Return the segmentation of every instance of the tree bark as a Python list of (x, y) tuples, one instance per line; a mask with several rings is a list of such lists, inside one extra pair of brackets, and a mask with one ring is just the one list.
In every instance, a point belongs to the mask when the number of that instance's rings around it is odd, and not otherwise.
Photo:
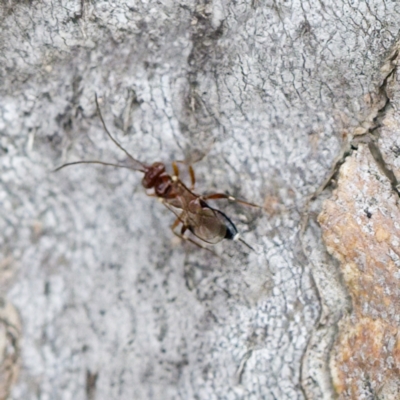
[[(379, 214), (396, 221), (399, 140), (394, 127), (398, 116), (397, 63), (400, 8), (397, 2), (382, 1), (356, 2), (254, 1), (97, 1), (81, 0), (25, 1), (7, 0), (0, 5), (0, 230), (0, 282), (2, 300), (0, 311), (0, 398), (20, 399), (265, 399), (398, 398), (397, 336), (398, 332), (397, 289), (388, 284), (397, 277), (397, 223), (372, 219)], [(169, 228), (175, 217), (142, 189), (140, 173), (103, 166), (79, 165), (52, 172), (61, 163), (80, 160), (123, 162), (125, 155), (107, 138), (96, 110), (95, 92), (107, 126), (128, 151), (143, 162), (184, 160), (195, 165), (196, 193), (223, 192), (264, 206), (262, 210), (222, 201), (211, 203), (231, 217), (254, 252), (237, 242), (224, 241), (213, 247), (218, 256), (175, 238)], [(378, 330), (383, 338), (373, 353), (382, 368), (375, 371), (366, 360)], [(363, 227), (371, 228), (369, 254), (364, 248)], [(364, 294), (390, 290), (389, 297)], [(365, 270), (365, 265), (380, 265), (377, 270)], [(359, 332), (372, 341), (357, 341)], [(394, 261), (383, 275), (390, 254)]]

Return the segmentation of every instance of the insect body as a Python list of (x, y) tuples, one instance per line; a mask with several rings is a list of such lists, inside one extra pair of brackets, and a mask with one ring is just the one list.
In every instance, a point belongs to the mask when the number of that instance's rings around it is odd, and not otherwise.
[[(165, 165), (160, 162), (156, 162), (151, 165), (147, 165), (134, 158), (116, 141), (107, 128), (103, 119), (96, 96), (96, 106), (103, 126), (110, 139), (128, 156), (129, 164), (123, 165), (98, 161), (80, 161), (63, 164), (54, 171), (57, 171), (68, 166), (79, 164), (100, 164), (131, 169), (144, 173), (142, 184), (149, 196), (157, 197), (165, 207), (175, 214), (176, 219), (171, 228), (174, 234), (183, 239), (191, 242), (202, 248), (208, 249), (189, 237), (184, 235), (186, 231), (190, 231), (200, 241), (214, 245), (224, 239), (240, 241), (253, 250), (247, 243), (240, 238), (238, 231), (233, 223), (223, 212), (208, 205), (206, 201), (211, 200), (226, 199), (239, 202), (245, 205), (259, 207), (222, 193), (213, 193), (205, 196), (197, 195), (193, 191), (196, 182), (193, 167), (188, 167), (191, 180), (190, 188), (185, 185), (179, 177), (178, 161), (172, 163), (173, 175), (167, 173)], [(179, 233), (175, 230), (181, 224), (181, 229)]]

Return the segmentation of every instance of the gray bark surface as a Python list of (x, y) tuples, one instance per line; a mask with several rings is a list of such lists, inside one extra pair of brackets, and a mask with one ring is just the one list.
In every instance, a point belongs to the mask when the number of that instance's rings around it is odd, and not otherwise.
[[(328, 357), (339, 319), (349, 305), (334, 260), (326, 253), (315, 217), (321, 203), (314, 202), (310, 222), (301, 241), (301, 213), (309, 197), (325, 181), (348, 136), (368, 119), (371, 112), (366, 97), (377, 94), (381, 78), (380, 65), (398, 37), (400, 6), (392, 1), (317, 2), (291, 1), (89, 1), (85, 0), (21, 1), (7, 0), (0, 5), (0, 257), (2, 294), (18, 309), (22, 323), (19, 379), (12, 389), (11, 399), (294, 399), (335, 397), (328, 370)], [(106, 136), (97, 114), (93, 95), (97, 93), (108, 128), (131, 154), (145, 162), (181, 160), (196, 161), (197, 193), (220, 191), (266, 206), (263, 211), (235, 204), (215, 203), (235, 221), (244, 239), (256, 249), (253, 253), (240, 244), (225, 241), (213, 247), (221, 258), (190, 244), (177, 242), (169, 227), (175, 218), (159, 202), (146, 195), (140, 184), (141, 174), (122, 169), (81, 165), (51, 172), (64, 162), (95, 159), (111, 162), (125, 158)]]

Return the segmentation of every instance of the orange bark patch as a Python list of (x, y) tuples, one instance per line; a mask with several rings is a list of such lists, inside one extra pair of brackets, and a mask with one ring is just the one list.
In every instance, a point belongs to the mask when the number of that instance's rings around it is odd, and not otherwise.
[(327, 248), (341, 263), (341, 270), (353, 304), (352, 313), (341, 322), (338, 338), (332, 351), (330, 363), (334, 385), (341, 399), (359, 399), (366, 395), (383, 393), (396, 382), (400, 382), (400, 329), (400, 211), (398, 205), (398, 195), (393, 192), (388, 181), (380, 172), (367, 147), (361, 145), (357, 152), (347, 159), (341, 170), (337, 188), (332, 199), (325, 201), (319, 220)]

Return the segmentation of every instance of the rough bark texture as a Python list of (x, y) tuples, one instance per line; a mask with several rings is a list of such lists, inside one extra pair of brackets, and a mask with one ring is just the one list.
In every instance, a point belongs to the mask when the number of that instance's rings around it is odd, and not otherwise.
[[(7, 392), (20, 366), (19, 380), (12, 388), (12, 399), (275, 399), (332, 398), (348, 390), (340, 385), (340, 368), (329, 358), (341, 317), (348, 315), (351, 304), (336, 261), (326, 252), (316, 217), (321, 208), (321, 195), (310, 206), (310, 217), (303, 233), (301, 223), (308, 196), (320, 187), (336, 162), (352, 151), (357, 164), (362, 156), (374, 167), (365, 145), (349, 147), (353, 134), (371, 135), (388, 97), (382, 90), (382, 65), (396, 44), (400, 18), (400, 5), (387, 1), (334, 2), (274, 1), (99, 1), (77, 0), (22, 1), (6, 0), (0, 6), (0, 230), (2, 295), (18, 309), (23, 326), (21, 330), (14, 310), (0, 316), (0, 322), (13, 328), (4, 346), (5, 328), (0, 327), (0, 359), (16, 365), (6, 381), (0, 367), (0, 394)], [(264, 211), (222, 203), (218, 205), (236, 222), (245, 239), (257, 250), (250, 253), (238, 243), (224, 242), (214, 247), (220, 258), (186, 243), (177, 243), (169, 229), (174, 216), (142, 191), (139, 174), (121, 169), (80, 165), (52, 174), (53, 169), (64, 162), (84, 159), (123, 160), (123, 154), (106, 138), (95, 109), (94, 92), (98, 93), (107, 126), (133, 155), (144, 161), (196, 160), (197, 192), (219, 190), (266, 206)], [(383, 149), (394, 138), (388, 134), (376, 141)], [(389, 198), (394, 185), (385, 185)], [(333, 386), (330, 364), (335, 373)]]
[(351, 297), (352, 311), (341, 321), (339, 334), (331, 355), (331, 366), (334, 384), (340, 399), (364, 398), (398, 399), (400, 395), (400, 292), (399, 288), (400, 246), (399, 178), (400, 174), (398, 157), (399, 153), (399, 95), (398, 49), (396, 45), (383, 67), (384, 77), (381, 87), (381, 98), (384, 102), (372, 122), (369, 132), (360, 139), (360, 143), (341, 168), (337, 188), (332, 199), (326, 201), (319, 219), (329, 252), (339, 259), (343, 277)]

